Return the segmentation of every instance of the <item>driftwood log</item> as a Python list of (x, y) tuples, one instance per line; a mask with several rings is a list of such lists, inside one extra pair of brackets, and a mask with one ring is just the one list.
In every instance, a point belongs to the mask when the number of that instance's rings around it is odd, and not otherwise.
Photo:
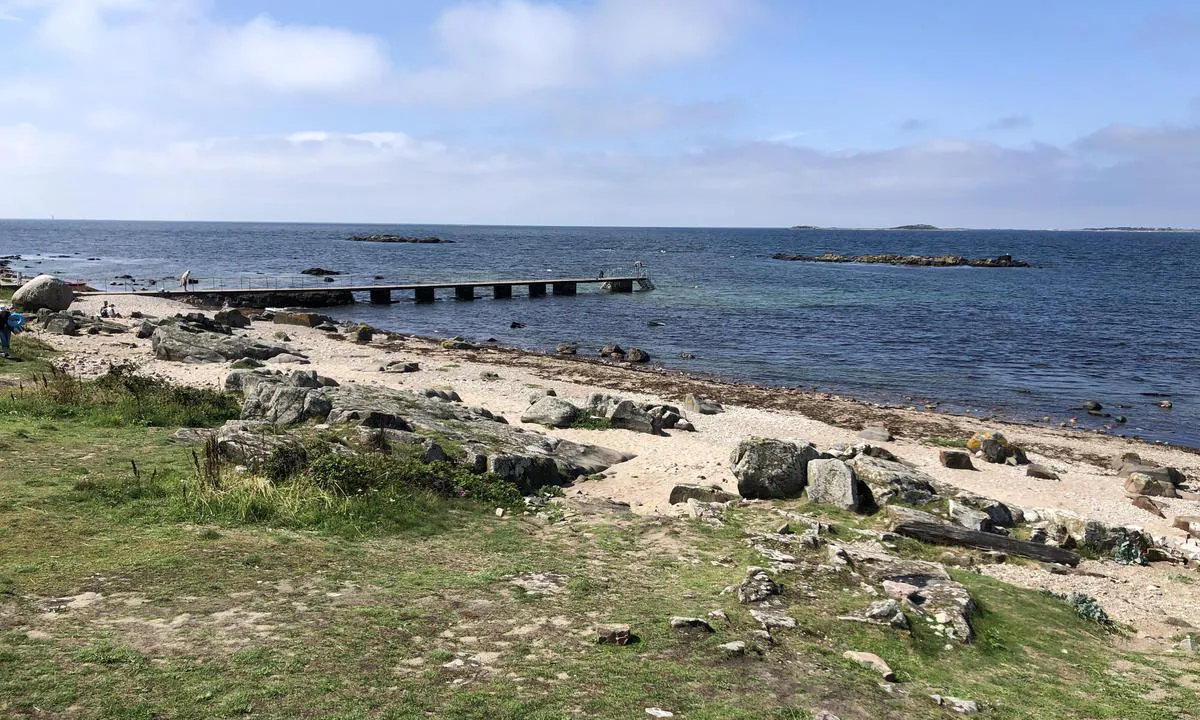
[(892, 528), (895, 533), (927, 543), (962, 546), (985, 550), (993, 550), (1046, 562), (1076, 566), (1080, 561), (1079, 554), (1058, 547), (1018, 540), (998, 535), (971, 530), (944, 522), (937, 516), (903, 507), (894, 506), (890, 508), (894, 518)]

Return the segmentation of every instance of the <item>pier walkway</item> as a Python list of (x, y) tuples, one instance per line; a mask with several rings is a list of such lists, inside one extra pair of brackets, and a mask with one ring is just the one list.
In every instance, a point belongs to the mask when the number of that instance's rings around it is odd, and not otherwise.
[(193, 278), (188, 289), (146, 285), (132, 281), (114, 281), (104, 290), (79, 292), (79, 296), (151, 296), (175, 299), (195, 297), (217, 300), (232, 296), (246, 298), (258, 295), (269, 296), (276, 304), (292, 295), (298, 300), (312, 298), (314, 294), (345, 297), (354, 293), (368, 294), (371, 304), (388, 304), (394, 302), (393, 293), (411, 293), (416, 303), (436, 302), (438, 290), (452, 291), (454, 299), (467, 301), (476, 299), (478, 291), (489, 291), (494, 299), (508, 299), (514, 297), (514, 289), (522, 289), (529, 298), (543, 297), (549, 294), (556, 296), (575, 296), (581, 285), (597, 285), (601, 290), (616, 293), (632, 293), (635, 289), (652, 290), (654, 286), (647, 271), (639, 268), (636, 272), (601, 276), (502, 280), (469, 280), (419, 283), (394, 283), (380, 282), (378, 277), (331, 275), (320, 277), (307, 276), (243, 276), (231, 278)]

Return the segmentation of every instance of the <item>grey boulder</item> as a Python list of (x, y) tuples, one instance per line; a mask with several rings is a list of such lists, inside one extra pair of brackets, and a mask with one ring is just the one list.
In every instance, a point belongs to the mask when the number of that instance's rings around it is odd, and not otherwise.
[(70, 285), (55, 276), (43, 274), (36, 277), (24, 284), (13, 294), (12, 303), (15, 307), (31, 311), (46, 309), (57, 311), (64, 311), (68, 309), (74, 300), (74, 293)]
[(860, 490), (860, 484), (853, 470), (843, 461), (836, 459), (818, 459), (807, 462), (807, 492), (810, 502), (837, 507), (846, 510), (857, 511), (866, 504)]
[(163, 360), (202, 363), (233, 361), (247, 357), (259, 360), (266, 360), (288, 352), (287, 348), (220, 333), (197, 329), (185, 323), (163, 323), (156, 328), (151, 336), (152, 347), (156, 357)]
[(523, 412), (521, 418), (521, 422), (538, 424), (553, 428), (563, 428), (570, 427), (577, 419), (581, 413), (580, 409), (568, 401), (552, 396), (544, 396), (539, 399)]
[(765, 438), (752, 437), (742, 441), (732, 453), (730, 461), (733, 473), (738, 478), (738, 489), (742, 497), (750, 499), (782, 499), (799, 497), (807, 484), (808, 462), (823, 457), (812, 444)]
[(936, 480), (927, 474), (909, 467), (899, 462), (874, 457), (870, 455), (859, 454), (846, 463), (854, 470), (858, 478), (868, 485), (876, 504), (882, 505), (893, 500), (898, 500), (911, 504), (927, 504), (937, 499), (940, 495)]

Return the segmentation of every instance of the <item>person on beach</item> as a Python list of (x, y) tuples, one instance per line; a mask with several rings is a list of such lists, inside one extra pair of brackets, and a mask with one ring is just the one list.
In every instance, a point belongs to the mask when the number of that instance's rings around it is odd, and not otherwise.
[(180, 286), (182, 290), (186, 292), (189, 288), (190, 274), (190, 270), (185, 269), (180, 277)]
[(8, 307), (0, 306), (0, 357), (6, 358), (10, 358), (10, 347), (12, 330), (9, 325), (9, 321), (11, 313)]
[(104, 301), (101, 308), (99, 312), (99, 317), (102, 319), (106, 319), (111, 316), (108, 302)]

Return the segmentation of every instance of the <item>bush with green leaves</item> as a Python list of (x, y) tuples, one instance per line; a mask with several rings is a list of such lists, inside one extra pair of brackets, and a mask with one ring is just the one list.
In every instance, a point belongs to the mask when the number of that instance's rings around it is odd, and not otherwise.
[(1065, 598), (1068, 604), (1072, 606), (1080, 617), (1108, 628), (1112, 628), (1114, 624), (1097, 600), (1093, 597), (1080, 592), (1074, 592)]
[(1114, 553), (1114, 561), (1119, 564), (1126, 565), (1130, 565), (1147, 566), (1149, 562), (1140, 546), (1131, 540), (1127, 539), (1117, 546)]

